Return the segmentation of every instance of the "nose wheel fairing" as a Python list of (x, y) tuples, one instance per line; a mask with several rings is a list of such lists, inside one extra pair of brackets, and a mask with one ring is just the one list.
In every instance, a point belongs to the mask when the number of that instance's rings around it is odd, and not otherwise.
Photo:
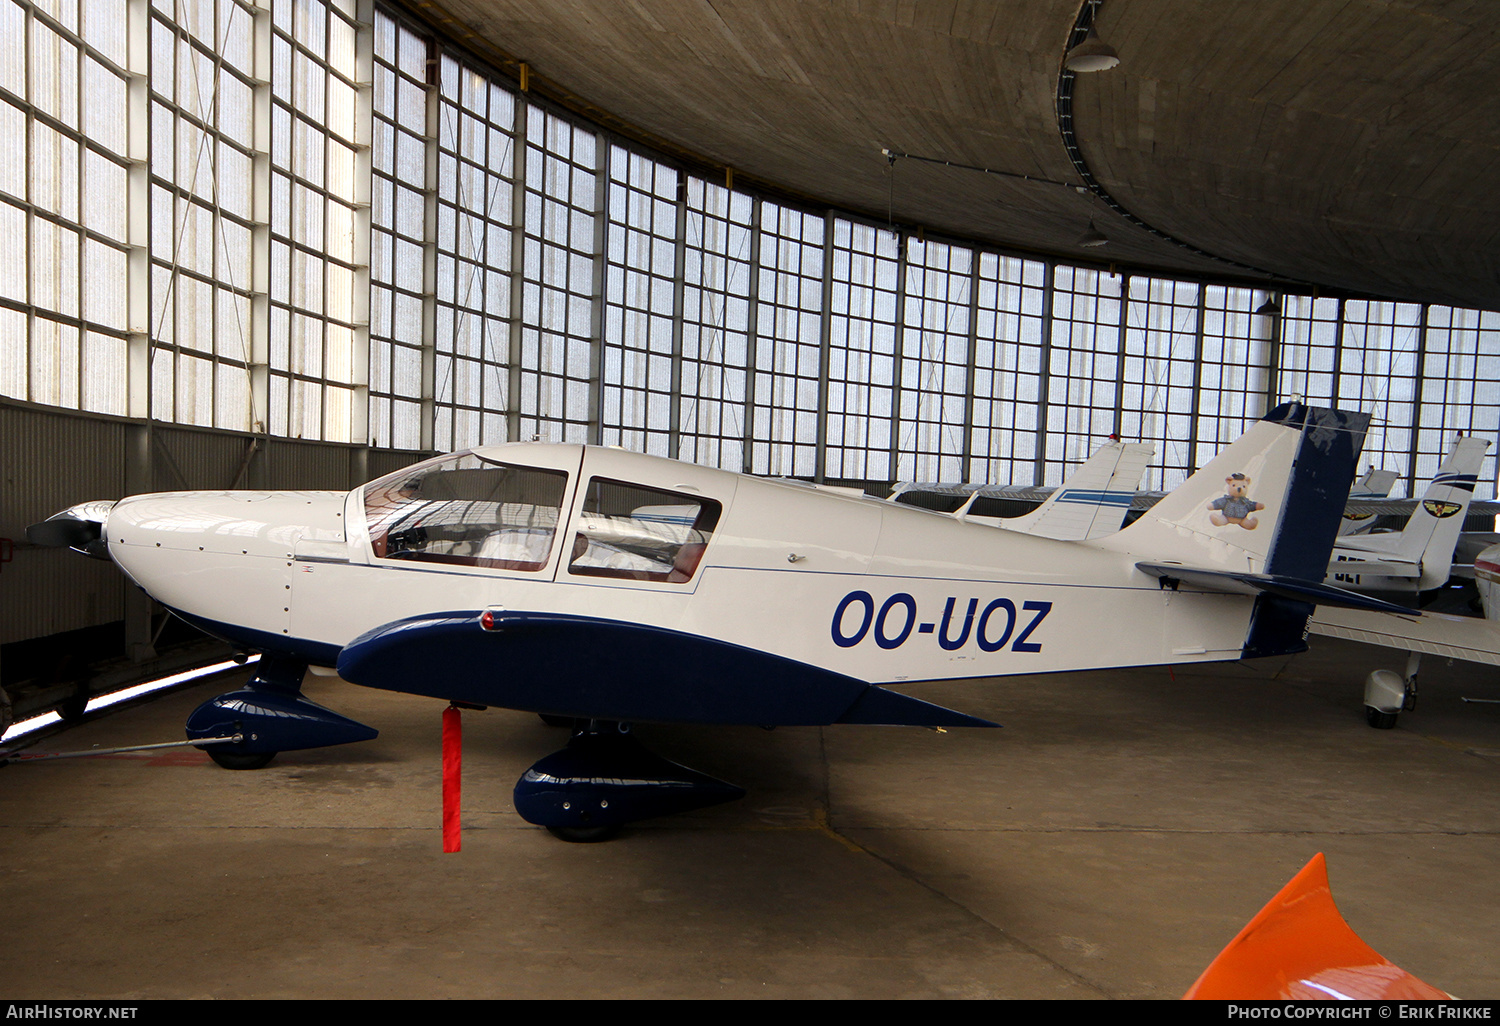
[(190, 741), (236, 735), (241, 739), (232, 743), (214, 745), (208, 751), (215, 761), (229, 768), (260, 768), (277, 752), (322, 747), (374, 739), (379, 731), (311, 702), (300, 693), (300, 683), (307, 664), (281, 657), (265, 656), (254, 679), (245, 687), (215, 697), (200, 705), (187, 719), (186, 732)]

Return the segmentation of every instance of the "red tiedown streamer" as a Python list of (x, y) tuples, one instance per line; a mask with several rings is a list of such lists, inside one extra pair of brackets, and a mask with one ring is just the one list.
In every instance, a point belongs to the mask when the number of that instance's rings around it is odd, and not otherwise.
[(443, 712), (442, 745), (443, 792), (443, 849), (445, 853), (461, 851), (460, 821), (462, 744), (461, 711), (455, 706), (450, 706)]

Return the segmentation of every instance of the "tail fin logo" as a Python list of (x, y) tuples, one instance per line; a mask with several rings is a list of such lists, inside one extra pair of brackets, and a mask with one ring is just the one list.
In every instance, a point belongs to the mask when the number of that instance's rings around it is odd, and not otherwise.
[(1207, 507), (1210, 511), (1210, 521), (1217, 527), (1235, 524), (1247, 530), (1254, 530), (1260, 521), (1252, 513), (1265, 509), (1265, 505), (1248, 497), (1252, 479), (1244, 474), (1236, 472), (1225, 478), (1225, 494), (1211, 501)]
[(1422, 503), (1424, 509), (1431, 515), (1439, 519), (1446, 519), (1456, 514), (1462, 507), (1461, 503), (1432, 499), (1424, 499)]

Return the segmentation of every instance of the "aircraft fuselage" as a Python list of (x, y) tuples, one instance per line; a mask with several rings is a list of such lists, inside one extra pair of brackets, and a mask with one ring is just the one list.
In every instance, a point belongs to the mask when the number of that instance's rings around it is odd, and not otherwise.
[[(1252, 605), (1245, 596), (1164, 590), (1121, 544), (1059, 542), (1012, 533), (894, 504), (596, 447), (520, 444), (476, 450), (471, 466), (433, 461), (347, 493), (170, 493), (130, 497), (115, 505), (106, 526), (110, 556), (161, 603), (245, 648), (285, 651), (314, 664), (334, 665), (341, 649), (366, 631), (408, 617), (444, 610), (552, 613), (650, 625), (765, 651), (876, 684), (1237, 657)], [(484, 475), (504, 472), (511, 481), (494, 486)]]

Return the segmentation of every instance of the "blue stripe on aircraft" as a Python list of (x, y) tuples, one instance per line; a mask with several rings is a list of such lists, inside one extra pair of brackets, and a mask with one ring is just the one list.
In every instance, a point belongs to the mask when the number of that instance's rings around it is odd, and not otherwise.
[(1134, 498), (1134, 492), (1105, 491), (1074, 489), (1067, 489), (1059, 496), (1058, 501), (1093, 505), (1103, 505), (1125, 507), (1130, 505)]

